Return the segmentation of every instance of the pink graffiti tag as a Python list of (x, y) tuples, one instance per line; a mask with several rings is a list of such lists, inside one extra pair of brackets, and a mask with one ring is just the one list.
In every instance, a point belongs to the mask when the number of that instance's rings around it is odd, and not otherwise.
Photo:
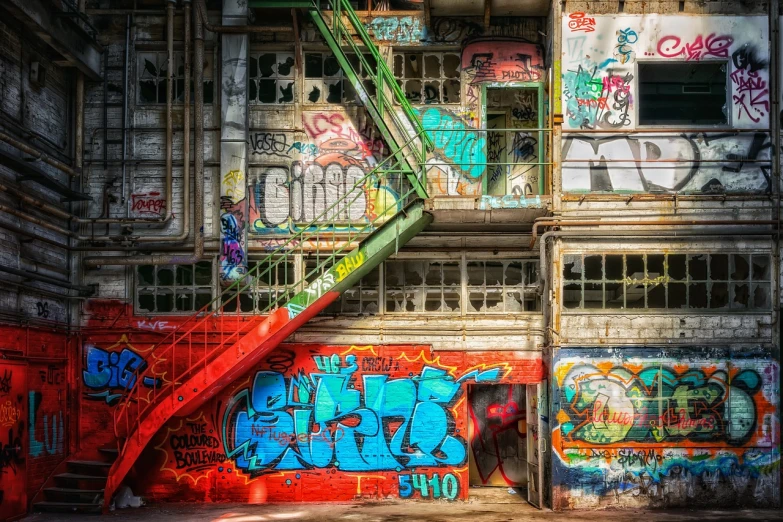
[(582, 12), (574, 12), (569, 15), (570, 20), (567, 25), (572, 32), (591, 32), (595, 31), (595, 18), (588, 17)]
[(724, 58), (728, 57), (728, 52), (729, 48), (733, 42), (733, 37), (726, 35), (717, 36), (713, 33), (705, 38), (701, 35), (697, 36), (695, 40), (691, 43), (687, 43), (683, 45), (680, 37), (673, 35), (665, 36), (660, 39), (657, 48), (659, 54), (664, 57), (670, 58), (684, 56), (688, 61), (693, 60), (697, 61), (708, 56)]
[(739, 108), (738, 120), (742, 118), (743, 111), (754, 122), (759, 122), (762, 116), (769, 112), (770, 108), (769, 97), (769, 92), (766, 81), (759, 76), (757, 71), (750, 71), (746, 69), (737, 69), (730, 76), (736, 92), (732, 97), (734, 102)]

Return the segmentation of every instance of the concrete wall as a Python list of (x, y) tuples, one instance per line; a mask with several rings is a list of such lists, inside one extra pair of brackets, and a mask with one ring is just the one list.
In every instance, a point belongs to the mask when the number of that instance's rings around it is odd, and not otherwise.
[(779, 460), (778, 364), (770, 356), (770, 351), (751, 346), (713, 347), (636, 348), (625, 346), (608, 349), (588, 348), (560, 349), (553, 366), (552, 401), (555, 422), (552, 433), (553, 503), (554, 509), (589, 508), (610, 505), (624, 507), (703, 507), (777, 506), (780, 501)]

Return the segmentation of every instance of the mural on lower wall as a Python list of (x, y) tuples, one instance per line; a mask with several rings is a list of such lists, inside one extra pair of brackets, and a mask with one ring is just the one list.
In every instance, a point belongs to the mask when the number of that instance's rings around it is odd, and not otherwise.
[(172, 419), (152, 443), (141, 465), (139, 491), (152, 498), (183, 499), (205, 498), (244, 501), (343, 500), (392, 497), (434, 499), (466, 498), (468, 482), (467, 384), (541, 379), (541, 359), (523, 358), (512, 352), (508, 357), (455, 351), (433, 356), (427, 346), (349, 346), (285, 345), (278, 348), (234, 386), (186, 419)]
[(552, 411), (557, 422), (553, 431), (553, 487), (555, 508), (588, 507), (608, 502), (627, 505), (682, 506), (697, 503), (708, 505), (778, 505), (780, 498), (779, 466), (778, 364), (763, 350), (695, 349), (666, 350), (625, 348), (621, 350), (561, 350), (554, 365), (554, 398)]

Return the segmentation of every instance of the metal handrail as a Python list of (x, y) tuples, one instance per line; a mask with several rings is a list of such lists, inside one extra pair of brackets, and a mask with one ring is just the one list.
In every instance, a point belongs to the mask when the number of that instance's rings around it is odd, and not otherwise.
[[(132, 373), (133, 388), (118, 402), (114, 411), (114, 430), (119, 443), (121, 436), (117, 429), (124, 417), (125, 435), (131, 435), (131, 403), (137, 405), (133, 422), (134, 427), (139, 425), (142, 419), (163, 393), (171, 390), (196, 369), (206, 365), (211, 356), (245, 332), (237, 327), (232, 334), (225, 336), (223, 325), (227, 314), (221, 313), (232, 300), (236, 299), (236, 319), (245, 318), (240, 313), (240, 295), (245, 291), (256, 287), (256, 283), (292, 254), (295, 249), (288, 249), (289, 245), (315, 238), (320, 242), (320, 234), (326, 229), (335, 225), (335, 221), (323, 223), (322, 218), (327, 217), (342, 205), (346, 208), (360, 197), (368, 183), (380, 185), (380, 180), (387, 175), (385, 167), (396, 157), (389, 156), (368, 172), (339, 198), (310, 222), (315, 228), (308, 227), (295, 234), (269, 254), (252, 269), (245, 278), (236, 281), (224, 289), (221, 293), (166, 336), (157, 346), (165, 345), (164, 349), (151, 352), (154, 359)], [(291, 297), (297, 288), (303, 288), (308, 278), (335, 260), (351, 245), (351, 240), (370, 232), (380, 223), (388, 219), (387, 213), (394, 209), (398, 211), (406, 199), (417, 196), (415, 186), (405, 191), (399, 190), (399, 197), (375, 215), (373, 219), (363, 222), (361, 227), (349, 233), (352, 237), (340, 248), (332, 249), (327, 257), (318, 263), (314, 269), (289, 285), (286, 281), (282, 292), (260, 313), (265, 313), (277, 308), (284, 299)], [(208, 352), (207, 348), (207, 321), (217, 316), (221, 320), (220, 342)], [(204, 355), (194, 362), (192, 336), (203, 324), (204, 328)], [(177, 373), (176, 348), (187, 340), (188, 347), (188, 365), (184, 371)], [(160, 371), (156, 367), (158, 363), (168, 361), (167, 371), (161, 375), (167, 381), (159, 380)], [(153, 384), (146, 397), (142, 397), (142, 389), (147, 376)], [(406, 144), (413, 141), (420, 136), (414, 135)], [(147, 400), (147, 404), (141, 408), (141, 402)], [(400, 162), (397, 158), (394, 167)], [(400, 182), (407, 178), (399, 177)], [(124, 450), (124, 443), (119, 449)]]

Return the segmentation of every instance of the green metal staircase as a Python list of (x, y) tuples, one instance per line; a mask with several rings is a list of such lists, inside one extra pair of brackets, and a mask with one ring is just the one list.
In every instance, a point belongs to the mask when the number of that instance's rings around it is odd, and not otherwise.
[[(297, 7), (306, 7), (386, 141), (391, 153), (320, 214), (254, 266), (243, 280), (233, 283), (211, 302), (181, 324), (157, 345), (144, 366), (132, 374), (130, 391), (115, 407), (115, 432), (118, 442), (118, 453), (108, 472), (104, 488), (103, 511), (108, 511), (114, 493), (121, 484), (148, 443), (170, 418), (191, 413), (240, 376), (249, 371), (268, 353), (422, 230), (433, 219), (424, 210), (425, 187), (424, 160), (430, 141), (388, 68), (347, 1), (338, 0), (330, 29), (316, 3), (299, 2)], [(367, 71), (372, 71), (375, 90), (372, 97), (352, 67), (344, 47), (355, 53)], [(352, 219), (348, 210), (354, 202), (380, 192), (385, 196), (373, 200), (374, 207), (367, 218)], [(373, 68), (353, 40), (341, 17), (343, 13), (378, 65)], [(287, 267), (295, 256), (305, 256), (312, 261), (302, 273), (289, 275)], [(243, 302), (265, 303), (258, 314), (243, 314)], [(251, 6), (283, 6), (267, 2), (251, 2)]]

